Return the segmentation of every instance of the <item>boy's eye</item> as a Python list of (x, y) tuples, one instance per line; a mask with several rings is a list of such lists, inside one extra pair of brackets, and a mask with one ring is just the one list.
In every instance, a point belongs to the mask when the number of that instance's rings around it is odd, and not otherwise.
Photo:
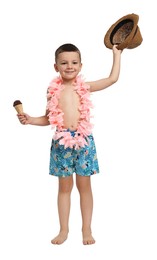
[[(77, 61), (73, 61), (72, 64), (75, 65), (79, 63)], [(65, 65), (69, 63), (66, 62), (61, 62), (61, 65)]]

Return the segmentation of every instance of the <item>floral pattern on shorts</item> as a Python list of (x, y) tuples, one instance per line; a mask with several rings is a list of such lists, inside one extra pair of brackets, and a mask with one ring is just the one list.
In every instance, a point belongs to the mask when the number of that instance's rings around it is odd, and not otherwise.
[(95, 144), (94, 140), (93, 135), (89, 135), (87, 139), (88, 143), (89, 144), (84, 147), (79, 148), (81, 149), (76, 150), (73, 148), (69, 148), (69, 147), (65, 149), (64, 146), (59, 144), (59, 140), (56, 140), (52, 139), (51, 149), (50, 156), (50, 160), (49, 171), (50, 175), (52, 175), (60, 177), (66, 177), (72, 175), (74, 172), (79, 175), (84, 176), (89, 176), (94, 174), (99, 173), (99, 168)]

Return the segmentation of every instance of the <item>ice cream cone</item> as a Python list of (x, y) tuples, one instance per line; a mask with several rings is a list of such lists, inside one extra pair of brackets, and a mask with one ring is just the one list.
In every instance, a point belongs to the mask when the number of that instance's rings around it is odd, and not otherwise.
[(23, 112), (23, 106), (20, 100), (16, 100), (15, 102), (14, 100), (13, 107), (14, 107), (18, 114), (22, 114)]

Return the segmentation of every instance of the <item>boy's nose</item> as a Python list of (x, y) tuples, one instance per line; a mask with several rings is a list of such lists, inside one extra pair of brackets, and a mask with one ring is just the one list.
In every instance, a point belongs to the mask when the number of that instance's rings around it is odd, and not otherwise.
[(72, 67), (72, 63), (68, 63), (68, 66), (66, 67), (71, 68)]

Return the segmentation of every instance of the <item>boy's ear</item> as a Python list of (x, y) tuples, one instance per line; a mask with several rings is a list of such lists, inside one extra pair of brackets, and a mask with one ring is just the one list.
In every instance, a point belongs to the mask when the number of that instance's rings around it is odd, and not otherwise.
[(54, 67), (55, 71), (58, 72), (59, 71), (58, 68), (57, 64), (55, 62)]
[(83, 64), (81, 62), (80, 66), (80, 70), (81, 72), (82, 66)]

